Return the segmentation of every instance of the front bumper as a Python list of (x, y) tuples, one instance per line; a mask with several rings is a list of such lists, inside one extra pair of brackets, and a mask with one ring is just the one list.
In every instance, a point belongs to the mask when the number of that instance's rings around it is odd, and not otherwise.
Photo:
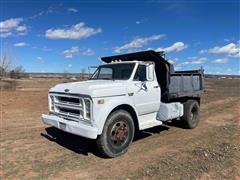
[(78, 122), (66, 120), (55, 115), (49, 115), (43, 114), (42, 117), (42, 121), (44, 124), (51, 125), (66, 132), (77, 135), (92, 139), (96, 139), (98, 134), (98, 130), (97, 128), (86, 124), (82, 122)]

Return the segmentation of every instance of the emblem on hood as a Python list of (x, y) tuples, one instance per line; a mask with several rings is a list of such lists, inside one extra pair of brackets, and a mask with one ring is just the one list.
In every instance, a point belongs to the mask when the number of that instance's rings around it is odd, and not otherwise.
[(69, 89), (65, 89), (64, 92), (69, 92), (70, 90)]

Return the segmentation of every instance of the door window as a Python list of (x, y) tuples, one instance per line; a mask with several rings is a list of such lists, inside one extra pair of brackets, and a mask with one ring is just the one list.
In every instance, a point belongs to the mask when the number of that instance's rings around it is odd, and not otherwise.
[(134, 77), (134, 80), (137, 81), (146, 81), (147, 80), (146, 77), (146, 66), (144, 65), (139, 65)]

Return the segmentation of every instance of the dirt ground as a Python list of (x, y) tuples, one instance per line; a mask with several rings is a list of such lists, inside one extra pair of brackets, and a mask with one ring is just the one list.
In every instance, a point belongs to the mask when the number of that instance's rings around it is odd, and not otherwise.
[(98, 153), (94, 141), (61, 132), (54, 128), (42, 124), (40, 120), (41, 113), (48, 113), (47, 100), (47, 92), (50, 87), (62, 81), (58, 79), (34, 79), (30, 80), (18, 80), (16, 84), (16, 90), (4, 90), (0, 92), (0, 160), (0, 179), (185, 179), (240, 179), (240, 79), (206, 79), (206, 92), (203, 96), (201, 104), (201, 118), (199, 126), (193, 130), (182, 129), (179, 122), (173, 122), (141, 132), (137, 133), (134, 141), (125, 155), (112, 159), (104, 159)]

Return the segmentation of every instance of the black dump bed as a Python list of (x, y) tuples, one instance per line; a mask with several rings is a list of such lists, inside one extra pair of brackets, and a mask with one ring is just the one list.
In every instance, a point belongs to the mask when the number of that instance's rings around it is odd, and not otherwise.
[(177, 71), (173, 73), (170, 74), (169, 94), (169, 98), (173, 98), (186, 97), (198, 97), (200, 96), (202, 92), (204, 87), (203, 86), (204, 79), (203, 76), (203, 70), (197, 70), (193, 71)]
[(204, 83), (203, 70), (181, 71), (174, 71), (173, 65), (168, 62), (164, 57), (164, 52), (156, 52), (151, 50), (149, 51), (145, 51), (114, 56), (106, 57), (102, 57), (102, 60), (107, 63), (117, 60), (126, 61), (131, 61), (135, 60), (142, 61), (151, 61), (155, 63), (155, 70), (158, 82), (161, 88), (161, 95), (163, 101), (171, 101), (175, 99), (183, 98), (196, 97), (200, 97), (203, 91), (204, 87)]

